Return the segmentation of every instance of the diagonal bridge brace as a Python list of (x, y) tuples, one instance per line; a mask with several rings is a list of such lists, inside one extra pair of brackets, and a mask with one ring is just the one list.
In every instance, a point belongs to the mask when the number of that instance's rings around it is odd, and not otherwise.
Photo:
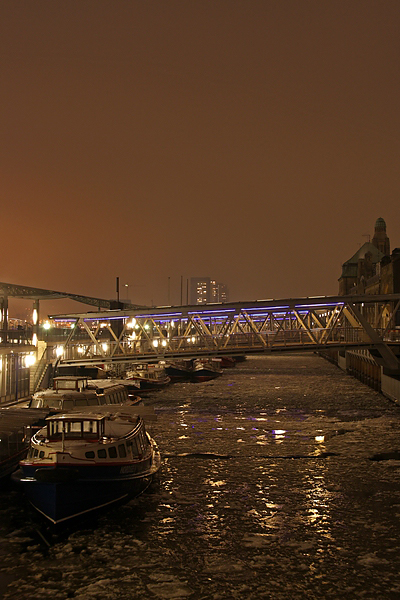
[(371, 341), (373, 346), (377, 349), (388, 369), (396, 371), (400, 369), (400, 364), (398, 359), (389, 347), (363, 316), (355, 304), (348, 304), (348, 306), (344, 307), (344, 312), (347, 318), (351, 321), (351, 311), (363, 328), (365, 332)]

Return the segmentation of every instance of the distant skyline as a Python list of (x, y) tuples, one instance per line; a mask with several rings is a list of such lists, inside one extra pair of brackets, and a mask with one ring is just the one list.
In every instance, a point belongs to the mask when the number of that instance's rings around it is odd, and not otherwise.
[(2, 239), (3, 255), (1, 281), (105, 298), (115, 298), (115, 278), (128, 285), (129, 298), (137, 304), (179, 304), (181, 282), (198, 275), (211, 276), (228, 285), (232, 301), (337, 294), (342, 263), (372, 235), (376, 218), (384, 217), (392, 248), (399, 247), (400, 133), (400, 3), (396, 0), (304, 0), (190, 0), (116, 1), (92, 0), (62, 2), (5, 0), (0, 5), (0, 159)]

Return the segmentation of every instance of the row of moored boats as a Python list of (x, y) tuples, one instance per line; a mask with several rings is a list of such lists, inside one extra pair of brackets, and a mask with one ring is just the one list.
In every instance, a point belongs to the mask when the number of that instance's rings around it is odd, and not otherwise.
[(123, 379), (90, 379), (84, 376), (67, 375), (54, 378), (53, 387), (34, 394), (28, 406), (21, 408), (11, 407), (0, 410), (0, 478), (10, 474), (12, 479), (22, 487), (32, 506), (52, 524), (59, 524), (120, 502), (142, 492), (151, 482), (161, 465), (160, 453), (156, 443), (146, 429), (145, 423), (155, 418), (155, 412), (144, 406), (138, 394), (163, 387), (172, 381), (205, 381), (221, 374), (222, 362), (211, 359), (207, 361), (182, 361), (165, 365), (137, 365), (126, 373)]

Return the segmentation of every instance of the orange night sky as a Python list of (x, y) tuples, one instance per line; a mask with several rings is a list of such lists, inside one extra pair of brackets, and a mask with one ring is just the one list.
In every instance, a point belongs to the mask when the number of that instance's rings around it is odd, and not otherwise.
[(385, 219), (392, 249), (400, 245), (399, 217), (400, 163), (400, 2), (396, 0), (155, 0), (151, 1), (91, 0), (3, 0), (0, 5), (1, 106), (0, 131), (1, 224), (3, 253), (1, 281), (108, 298), (115, 297), (115, 277), (128, 286), (131, 301), (142, 304), (166, 304), (170, 277), (171, 303), (180, 303), (180, 277), (210, 276), (228, 285), (231, 301), (337, 293), (341, 264), (365, 242), (379, 216)]

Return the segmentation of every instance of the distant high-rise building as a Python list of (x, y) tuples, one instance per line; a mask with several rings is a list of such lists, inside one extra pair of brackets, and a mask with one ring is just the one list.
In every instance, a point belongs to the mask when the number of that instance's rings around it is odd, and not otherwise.
[(226, 284), (218, 283), (209, 277), (192, 277), (190, 280), (190, 304), (203, 304), (213, 302), (224, 302), (228, 301), (228, 290)]
[(212, 292), (213, 302), (227, 302), (228, 300), (228, 289), (226, 285), (221, 283), (211, 282), (215, 285), (212, 286)]

